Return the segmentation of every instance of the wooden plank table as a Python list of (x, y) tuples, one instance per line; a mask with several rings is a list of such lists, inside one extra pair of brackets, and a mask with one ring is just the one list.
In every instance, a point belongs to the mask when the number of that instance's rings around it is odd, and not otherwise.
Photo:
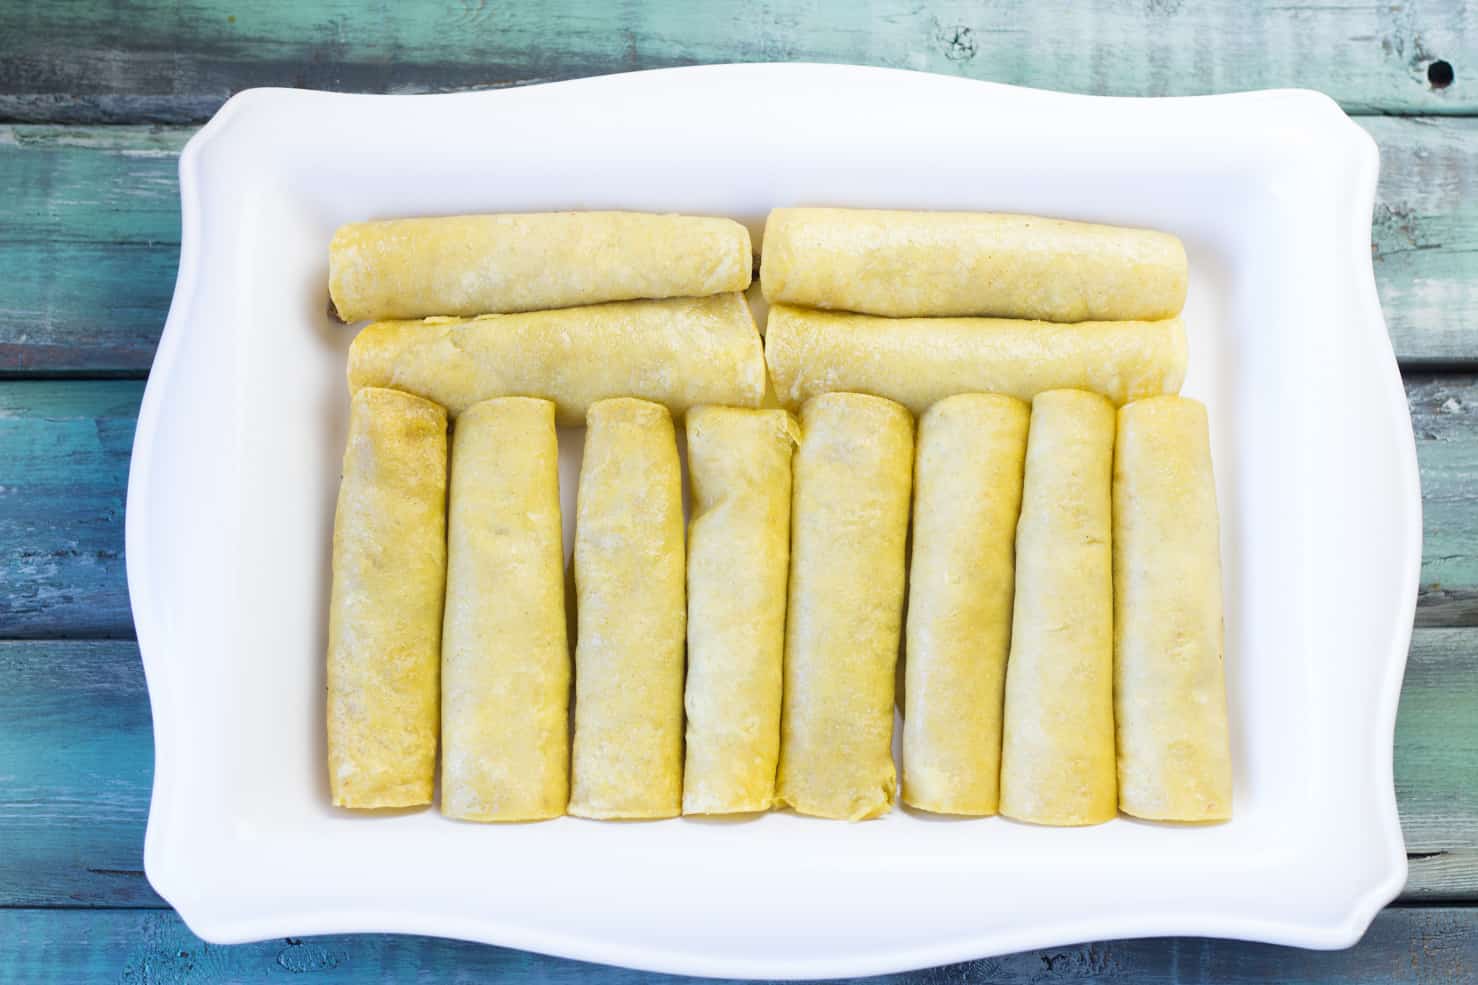
[(1353, 950), (1331, 953), (1188, 939), (1101, 943), (1033, 952), (888, 979), (913, 982), (1464, 982), (1478, 980), (1478, 90), (1478, 8), (1469, 0), (1250, 2), (1246, 0), (1008, 0), (988, 6), (961, 0), (839, 0), (505, 4), (458, 2), (359, 5), (348, 0), (133, 0), (129, 3), (0, 3), (0, 807), (0, 981), (252, 981), (303, 973), (331, 982), (418, 978), (638, 981), (652, 977), (488, 947), (396, 935), (291, 939), (234, 947), (208, 946), (190, 934), (147, 884), (140, 859), (153, 761), (149, 711), (128, 608), (122, 534), (127, 463), (142, 386), (173, 287), (179, 239), (176, 157), (187, 138), (234, 90), (263, 84), (409, 93), (509, 85), (661, 66), (725, 61), (817, 60), (907, 67), (1047, 88), (1117, 95), (1172, 95), (1277, 86), (1325, 90), (1376, 137), (1383, 161), (1372, 248), (1382, 301), (1406, 380), (1422, 472), (1426, 534), (1420, 602), (1396, 735), (1396, 786), (1412, 868), (1406, 891)]

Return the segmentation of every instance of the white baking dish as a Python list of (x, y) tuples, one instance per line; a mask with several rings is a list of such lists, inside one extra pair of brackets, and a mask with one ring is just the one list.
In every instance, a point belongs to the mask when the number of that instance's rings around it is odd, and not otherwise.
[[(361, 96), (264, 89), (236, 95), (190, 143), (182, 156), (183, 246), (177, 289), (140, 415), (127, 499), (127, 571), (155, 720), (156, 772), (145, 854), (149, 879), (201, 937), (222, 942), (331, 932), (396, 931), (464, 938), (643, 968), (708, 975), (811, 977), (878, 973), (1085, 939), (1174, 934), (1237, 937), (1324, 948), (1348, 946), (1404, 884), (1406, 866), (1392, 789), (1392, 729), (1412, 620), (1420, 550), (1420, 502), (1411, 426), (1372, 280), (1369, 243), (1377, 148), (1327, 97), (1300, 91), (1158, 100), (1083, 98), (903, 72), (845, 67), (761, 65), (679, 69), (490, 92), (435, 96)], [(941, 820), (899, 808), (881, 821), (850, 825), (778, 814), (751, 819), (481, 826), (448, 822), (432, 810), (365, 818), (329, 807), (324, 761), (323, 666), (330, 535), (347, 406), (343, 361), (352, 332), (325, 314), (326, 246), (337, 224), (363, 218), (476, 211), (617, 208), (734, 215), (758, 234), (768, 208), (788, 203), (1016, 211), (1167, 229), (1184, 238), (1191, 260), (1189, 393), (1209, 404), (1224, 526), (1228, 673), (1236, 766), (1236, 819), (1222, 826), (1176, 827), (1121, 819), (1093, 829), (1055, 830), (996, 820)], [(563, 461), (568, 520), (577, 452)]]

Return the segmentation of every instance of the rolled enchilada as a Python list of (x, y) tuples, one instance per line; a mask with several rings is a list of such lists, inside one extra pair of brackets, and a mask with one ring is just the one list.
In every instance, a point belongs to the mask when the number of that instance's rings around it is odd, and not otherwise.
[(343, 321), (475, 315), (557, 308), (622, 300), (701, 296), (745, 290), (752, 279), (752, 252), (747, 228), (727, 218), (594, 211), (411, 218), (355, 223), (337, 229), (328, 254), (330, 295)]
[(692, 515), (688, 545), (688, 644), (685, 706), (687, 715), (683, 805), (684, 813), (724, 813), (766, 810), (772, 805), (780, 736), (782, 670), (790, 532), (791, 458), (800, 430), (788, 411), (702, 407), (690, 411), (686, 419), (687, 452), (692, 494)]
[(913, 420), (905, 408), (891, 401), (865, 395), (836, 393), (813, 399), (801, 412), (801, 442), (794, 461), (791, 565), (785, 652), (782, 727), (776, 802), (804, 814), (859, 820), (879, 816), (891, 808), (897, 785), (891, 752), (896, 667), (902, 618), (913, 448)]
[(366, 386), (388, 387), (414, 393), (443, 404), (454, 417), (476, 402), (499, 396), (534, 396), (554, 401), (560, 424), (582, 424), (590, 404), (608, 397), (632, 396), (663, 404), (677, 416), (699, 403), (759, 407), (766, 390), (766, 372), (760, 340), (742, 294), (727, 294), (704, 298), (625, 302), (477, 318), (379, 322), (363, 328), (350, 347), (348, 374), (351, 391)]
[(1110, 501), (1115, 429), (1115, 408), (1101, 396), (1079, 391), (1050, 391), (1036, 397), (1031, 412), (1020, 517), (1017, 530), (1013, 623), (1006, 682), (999, 812), (1014, 819), (1050, 825), (1092, 825), (1112, 818), (1117, 812), (1113, 694), (1113, 598)]
[(685, 553), (680, 470), (671, 416), (664, 407), (641, 400), (621, 398), (596, 402), (591, 408), (578, 489), (574, 565), (577, 599), (576, 685), (570, 814), (592, 818), (648, 818), (676, 816), (682, 808), (684, 647), (685, 643)]
[(1230, 818), (1232, 810), (1232, 780), (1222, 648), (1223, 619), (1217, 506), (1205, 408), (1197, 401), (1176, 397), (1160, 397), (1129, 404), (1119, 410), (1114, 479), (1115, 691), (1120, 809), (1134, 816), (1159, 820), (1208, 821)]
[(1003, 694), (1012, 616), (1015, 530), (1021, 499), (1029, 413), (1027, 404), (1001, 395), (968, 394), (948, 398), (930, 408), (920, 421), (916, 457), (912, 549), (907, 613), (902, 797), (910, 806), (941, 813), (989, 816), (998, 809)]
[(1011, 214), (810, 208), (782, 208), (771, 211), (763, 238), (761, 281), (767, 301), (896, 317), (980, 315), (1065, 322), (1165, 319), (1181, 312), (1187, 288), (1187, 257), (1179, 238), (1163, 232)]
[(794, 409), (817, 394), (840, 391), (868, 393), (893, 399), (919, 415), (943, 398), (962, 393), (998, 393), (1029, 401), (1039, 392), (1073, 387), (1100, 393), (1117, 404), (1154, 395), (1179, 392), (1188, 361), (1185, 329), (1179, 318), (1150, 322), (1089, 322), (1071, 325), (983, 318), (887, 318), (819, 311), (779, 305), (770, 308), (764, 351), (781, 405)]
[(447, 590), (442, 643), (442, 758), (441, 811), (452, 818), (486, 821), (532, 820), (563, 815), (569, 792), (568, 698), (571, 671), (566, 626), (558, 456), (553, 404), (536, 398), (506, 397), (475, 404), (458, 418), (453, 438), (449, 505)]
[(369, 387), (353, 395), (334, 528), (327, 664), (327, 751), (331, 798), (336, 807), (387, 808), (431, 803), (437, 743), (441, 619), (445, 579), (446, 413), (440, 406), (406, 393)]

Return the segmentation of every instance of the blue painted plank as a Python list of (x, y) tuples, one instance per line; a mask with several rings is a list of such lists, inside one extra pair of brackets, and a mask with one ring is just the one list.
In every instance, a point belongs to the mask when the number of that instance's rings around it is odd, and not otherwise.
[(0, 372), (142, 372), (148, 368), (172, 296), (180, 246), (177, 157), (191, 131), (142, 127), (105, 128), (0, 127), (0, 268), (7, 272), (0, 288)]
[(153, 752), (149, 703), (135, 643), (118, 641), (0, 642), (0, 906), (164, 905), (143, 877), (142, 850), (152, 776)]
[[(206, 944), (188, 931), (172, 911), (57, 911), (0, 909), (0, 985), (30, 985), (37, 982), (145, 982), (162, 985), (208, 982), (244, 983), (295, 981), (340, 985), (389, 982), (481, 983), (485, 982), (617, 985), (694, 985), (721, 980), (656, 975), (441, 939), (395, 935), (283, 938), (255, 944), (224, 946)], [(1281, 985), (1459, 985), (1473, 981), (1478, 964), (1478, 908), (1401, 908), (1381, 912), (1360, 944), (1345, 951), (1310, 951), (1269, 945), (1187, 938), (1131, 940), (1051, 948), (909, 973), (846, 981), (885, 985), (1062, 985), (1091, 982), (1100, 985), (1234, 985), (1275, 982)]]
[(132, 637), (123, 553), (123, 527), (128, 465), (143, 383), (133, 381), (85, 382), (0, 382), (0, 638), (60, 636)]

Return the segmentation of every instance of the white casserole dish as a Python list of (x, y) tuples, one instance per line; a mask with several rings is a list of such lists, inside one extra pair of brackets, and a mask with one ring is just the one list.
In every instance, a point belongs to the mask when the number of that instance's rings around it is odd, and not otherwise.
[[(1081, 940), (1156, 935), (1224, 936), (1324, 948), (1349, 946), (1404, 884), (1406, 864), (1392, 787), (1392, 729), (1412, 622), (1420, 552), (1420, 501), (1411, 424), (1373, 283), (1368, 236), (1378, 163), (1375, 144), (1324, 96), (1302, 91), (1148, 100), (1080, 97), (888, 70), (801, 64), (678, 69), (453, 96), (365, 96), (268, 89), (240, 93), (189, 143), (180, 162), (184, 241), (176, 293), (137, 424), (127, 507), (128, 580), (154, 715), (157, 769), (144, 858), (149, 879), (197, 934), (216, 943), (357, 930), (450, 936), (660, 971), (723, 976), (820, 977), (879, 973)], [(1185, 828), (1120, 819), (1093, 829), (1055, 830), (993, 820), (944, 820), (898, 808), (881, 821), (849, 825), (777, 813), (753, 819), (481, 826), (449, 822), (432, 810), (366, 818), (329, 807), (324, 760), (323, 673), (330, 536), (347, 407), (344, 356), (353, 332), (325, 314), (327, 242), (340, 222), (405, 215), (598, 207), (734, 215), (759, 235), (767, 209), (781, 204), (999, 210), (1162, 228), (1183, 238), (1191, 260), (1189, 394), (1209, 404), (1223, 520), (1227, 661), (1236, 773), (1236, 819), (1224, 825)], [(578, 440), (562, 458), (567, 526), (571, 520)]]

